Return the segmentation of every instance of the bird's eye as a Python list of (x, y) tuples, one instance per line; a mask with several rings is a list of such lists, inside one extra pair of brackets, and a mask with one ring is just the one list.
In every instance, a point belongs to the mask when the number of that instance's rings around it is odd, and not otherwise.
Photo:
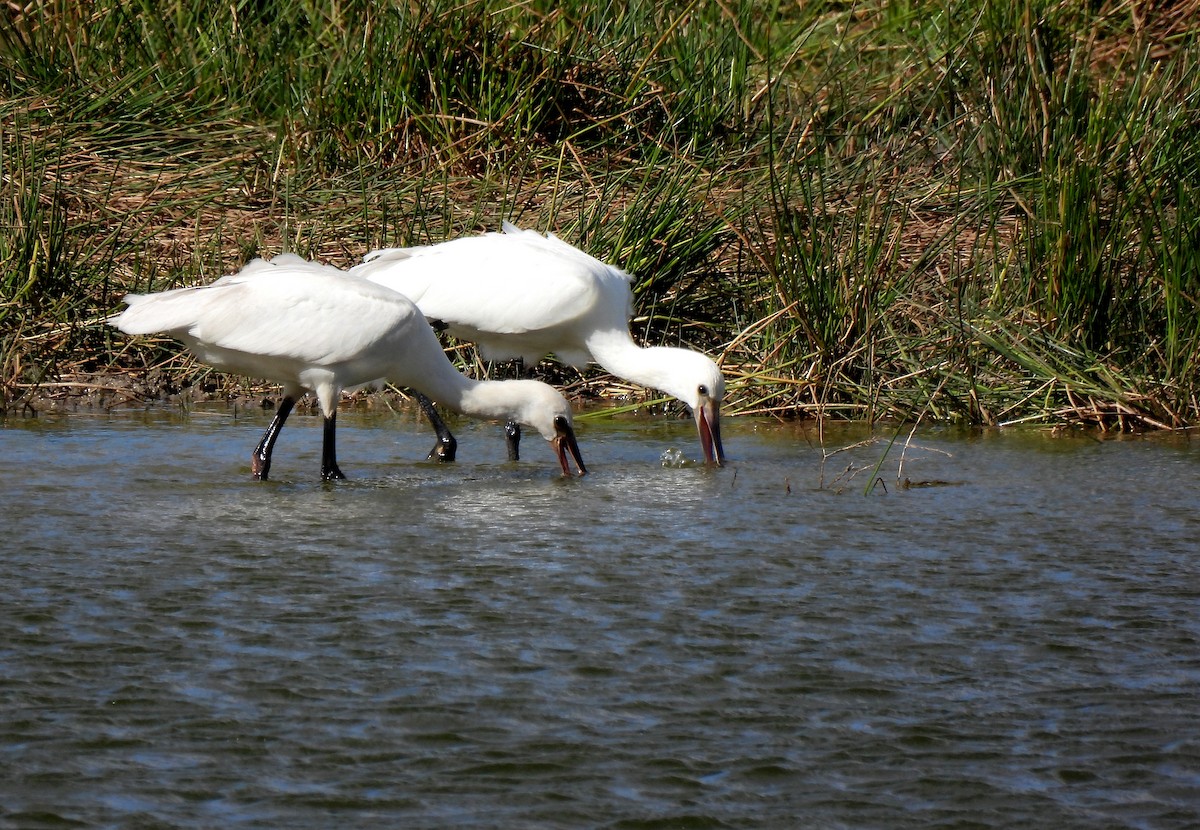
[(555, 417), (554, 422), (556, 428), (560, 429), (564, 429), (569, 425), (565, 416), (560, 415)]
[(702, 383), (698, 388), (699, 395), (704, 396), (708, 396), (709, 392), (707, 386)]

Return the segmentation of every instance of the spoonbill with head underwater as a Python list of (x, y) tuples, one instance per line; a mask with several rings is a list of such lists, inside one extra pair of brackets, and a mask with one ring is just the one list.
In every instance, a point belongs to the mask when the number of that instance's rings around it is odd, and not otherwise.
[(315, 393), (324, 421), (321, 477), (326, 480), (345, 478), (336, 461), (335, 430), (338, 399), (343, 390), (385, 379), (418, 390), (444, 406), (478, 418), (508, 420), (529, 425), (553, 445), (564, 475), (572, 475), (566, 456), (570, 453), (581, 476), (586, 472), (574, 433), (570, 406), (560, 392), (539, 381), (476, 381), (463, 376), (452, 366), (428, 323), (413, 302), (385, 286), (347, 277), (343, 271), (284, 254), (272, 261), (254, 260), (239, 272), (205, 286), (184, 288), (145, 295), (130, 294), (124, 298), (129, 307), (111, 321), (126, 334), (166, 333), (182, 341), (199, 360), (224, 371), (282, 383), (283, 400), (252, 456), (252, 471), (256, 478), (267, 479), (275, 442), (297, 399), (308, 391)]
[[(629, 275), (550, 235), (503, 223), (503, 232), (460, 238), (428, 246), (372, 250), (349, 272), (393, 289), (413, 300), (429, 320), (458, 338), (475, 342), (486, 360), (522, 359), (531, 366), (551, 352), (562, 362), (581, 368), (592, 360), (613, 375), (644, 386), (664, 391), (691, 407), (706, 462), (722, 465), (725, 459), (720, 430), (720, 409), (726, 384), (716, 362), (696, 351), (671, 347), (639, 347), (633, 339), (628, 324), (634, 307)], [(509, 454), (516, 456), (514, 441)]]

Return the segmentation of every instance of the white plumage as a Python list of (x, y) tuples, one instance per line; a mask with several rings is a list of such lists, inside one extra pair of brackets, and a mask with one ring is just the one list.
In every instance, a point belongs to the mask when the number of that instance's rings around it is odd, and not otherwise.
[(453, 336), (477, 343), (486, 360), (521, 358), (531, 366), (550, 353), (563, 363), (581, 367), (593, 360), (616, 377), (666, 392), (686, 404), (693, 412), (706, 461), (724, 463), (719, 417), (725, 382), (716, 363), (703, 354), (682, 348), (637, 346), (628, 329), (634, 300), (629, 275), (548, 234), (518, 228), (506, 221), (501, 232), (461, 238), (433, 245), (371, 251), (350, 273), (392, 289), (412, 299), (429, 320), (442, 323)]
[(322, 478), (344, 478), (335, 461), (334, 426), (341, 391), (385, 379), (418, 390), (444, 406), (475, 417), (515, 421), (533, 427), (553, 445), (565, 475), (570, 475), (566, 454), (570, 451), (581, 474), (585, 472), (574, 435), (570, 407), (564, 397), (550, 386), (536, 381), (474, 381), (455, 371), (419, 309), (405, 297), (381, 285), (347, 277), (343, 271), (284, 254), (271, 261), (255, 260), (237, 273), (208, 285), (124, 298), (129, 306), (112, 324), (128, 334), (166, 333), (182, 341), (200, 360), (219, 369), (283, 384), (283, 403), (252, 457), (255, 477), (266, 479), (275, 438), (297, 399), (307, 391), (315, 393), (325, 420)]

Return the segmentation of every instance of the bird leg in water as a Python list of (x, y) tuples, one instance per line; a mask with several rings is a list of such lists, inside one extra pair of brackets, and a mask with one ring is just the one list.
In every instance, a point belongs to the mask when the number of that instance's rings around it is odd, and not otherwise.
[(521, 437), (521, 425), (512, 421), (508, 421), (505, 425), (504, 429), (508, 455), (508, 460), (514, 462), (519, 460), (519, 445)]
[(437, 442), (426, 458), (431, 461), (451, 462), (455, 460), (457, 444), (456, 440), (437, 412), (433, 402), (421, 392), (413, 390), (422, 410), (431, 423), (437, 435)]
[(271, 460), (272, 451), (279, 434), (295, 403), (295, 399), (290, 396), (284, 396), (273, 418), (252, 455), (252, 473), (254, 478), (267, 481)]
[(326, 481), (346, 478), (337, 465), (336, 456), (336, 440), (335, 436), (336, 420), (336, 410), (324, 422), (321, 478)]
[[(513, 421), (509, 421), (504, 425), (504, 430), (508, 459), (511, 462), (519, 461), (519, 445), (521, 437), (521, 425)], [(516, 378), (530, 377), (533, 373), (526, 370), (525, 362), (521, 357), (514, 360)]]

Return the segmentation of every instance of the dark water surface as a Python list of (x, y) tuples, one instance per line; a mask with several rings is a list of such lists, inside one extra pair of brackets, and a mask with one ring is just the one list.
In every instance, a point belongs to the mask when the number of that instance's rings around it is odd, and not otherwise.
[[(460, 463), (442, 467), (418, 461), (433, 442), (411, 416), (342, 415), (338, 458), (351, 481), (319, 483), (319, 420), (296, 416), (281, 438), (271, 483), (248, 480), (248, 455), (266, 420), (218, 412), (12, 419), (0, 425), (2, 553), (0, 569), (0, 828), (789, 828), (1156, 828), (1200, 826), (1200, 444), (1180, 437), (1108, 440), (1034, 432), (920, 432), (908, 448), (882, 440), (829, 456), (811, 430), (730, 419), (725, 429), (730, 468), (664, 467), (659, 456), (672, 447), (699, 454), (688, 422), (580, 423), (578, 433), (591, 476), (563, 481), (544, 441), (527, 436), (521, 464), (505, 464), (497, 426), (459, 423)], [(827, 453), (869, 436), (861, 428), (828, 432)], [(879, 458), (881, 485), (863, 495)]]

